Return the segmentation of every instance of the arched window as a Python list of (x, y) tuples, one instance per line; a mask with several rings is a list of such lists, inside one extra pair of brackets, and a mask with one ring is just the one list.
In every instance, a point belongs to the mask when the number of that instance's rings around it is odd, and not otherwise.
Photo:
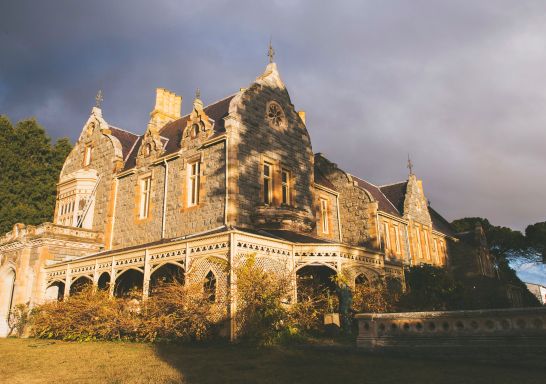
[(355, 285), (365, 285), (369, 284), (369, 280), (366, 276), (365, 274), (359, 274), (355, 279)]
[(212, 302), (216, 301), (216, 286), (217, 284), (216, 277), (212, 271), (209, 271), (205, 278), (204, 287), (204, 292), (206, 297)]

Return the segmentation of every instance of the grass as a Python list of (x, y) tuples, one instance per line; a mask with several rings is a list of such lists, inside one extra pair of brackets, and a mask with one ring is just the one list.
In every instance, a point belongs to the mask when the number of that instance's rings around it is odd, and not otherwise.
[(190, 346), (97, 342), (81, 343), (27, 339), (0, 339), (0, 383), (11, 383), (158, 383), (326, 383), (458, 383), (544, 383), (546, 379), (546, 370), (539, 366), (535, 368), (521, 368), (469, 362), (439, 361), (421, 358), (408, 358), (373, 355), (349, 351), (308, 348), (257, 348), (226, 344)]

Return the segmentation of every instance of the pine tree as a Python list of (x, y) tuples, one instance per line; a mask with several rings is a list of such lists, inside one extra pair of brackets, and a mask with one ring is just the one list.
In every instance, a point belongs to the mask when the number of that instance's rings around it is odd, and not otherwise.
[(72, 148), (70, 142), (67, 138), (61, 138), (53, 146), (45, 130), (33, 119), (22, 120), (13, 126), (7, 116), (0, 116), (0, 233), (4, 233), (10, 230), (15, 223), (20, 222), (33, 225), (52, 220), (55, 203), (56, 185), (64, 160)]

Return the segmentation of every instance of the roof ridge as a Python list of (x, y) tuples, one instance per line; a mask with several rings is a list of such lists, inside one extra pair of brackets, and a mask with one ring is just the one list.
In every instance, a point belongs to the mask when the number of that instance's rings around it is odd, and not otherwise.
[(377, 188), (379, 188), (379, 186), (369, 181), (357, 176), (353, 175), (349, 173), (348, 174), (355, 178), (365, 182)]
[(406, 181), (403, 181), (387, 184), (382, 185), (378, 186), (380, 188), (392, 186), (400, 184), (407, 183), (408, 181), (409, 180), (404, 180)]
[(139, 135), (133, 132), (131, 132), (122, 128), (109, 124), (108, 124), (110, 128), (113, 128), (130, 134), (135, 136), (139, 137), (142, 135)]
[(351, 176), (356, 178), (357, 179), (365, 182), (376, 188), (377, 188), (378, 192), (381, 193), (386, 200), (395, 210), (397, 212), (402, 216), (403, 214), (392, 202), (383, 192), (380, 187), (374, 184), (356, 176), (350, 174)]
[(135, 148), (137, 143), (138, 143), (142, 136), (138, 136), (130, 150), (128, 151), (127, 155), (124, 159), (124, 164), (127, 161)]
[[(232, 94), (216, 101), (209, 104), (203, 107), (203, 111), (204, 110), (210, 107), (226, 100), (230, 98), (232, 98), (236, 96), (238, 92), (236, 92)], [(183, 115), (177, 119), (167, 123), (162, 126), (159, 131), (160, 133), (169, 125), (175, 122), (183, 119), (190, 116), (191, 112), (184, 115)]]

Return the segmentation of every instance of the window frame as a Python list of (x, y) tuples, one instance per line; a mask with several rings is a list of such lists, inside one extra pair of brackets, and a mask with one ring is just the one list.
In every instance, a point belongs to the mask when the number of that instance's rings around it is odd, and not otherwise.
[(91, 164), (92, 156), (92, 147), (89, 143), (88, 145), (85, 145), (84, 151), (83, 162), (83, 166), (86, 167), (90, 165)]
[(319, 200), (321, 216), (321, 225), (322, 233), (325, 234), (329, 234), (329, 219), (328, 204), (328, 200), (324, 198), (320, 198)]
[(201, 182), (201, 160), (196, 160), (191, 162), (188, 162), (187, 167), (187, 207), (193, 207), (198, 206), (200, 202)]
[(139, 219), (148, 219), (150, 212), (151, 191), (152, 179), (151, 174), (146, 176), (139, 179)]
[[(282, 167), (281, 172), (281, 203), (285, 205), (292, 205), (291, 188), (292, 190), (291, 185), (292, 184), (291, 179), (291, 172), (288, 170)], [(284, 180), (285, 176), (286, 174), (286, 180)]]
[[(272, 205), (274, 200), (273, 197), (274, 187), (273, 189), (274, 175), (274, 165), (268, 161), (264, 161), (262, 165), (262, 195), (263, 193), (262, 202), (266, 205)], [(267, 176), (265, 171), (267, 166), (269, 170)]]

